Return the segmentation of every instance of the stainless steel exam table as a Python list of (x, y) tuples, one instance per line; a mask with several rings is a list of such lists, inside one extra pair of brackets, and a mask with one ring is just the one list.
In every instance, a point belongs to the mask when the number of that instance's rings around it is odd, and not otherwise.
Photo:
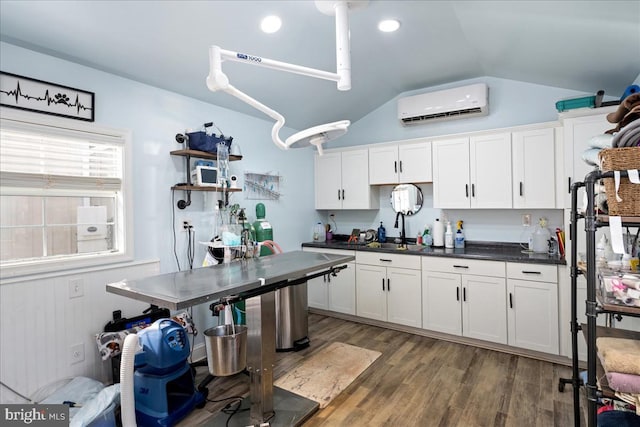
[(354, 260), (353, 256), (296, 251), (190, 270), (159, 275), (136, 280), (126, 280), (106, 285), (106, 291), (174, 310), (183, 309), (206, 302), (246, 300), (246, 314), (248, 334), (247, 343), (247, 368), (250, 379), (250, 408), (248, 420), (239, 413), (232, 425), (254, 425), (268, 422), (272, 425), (299, 425), (318, 408), (317, 403), (275, 387), (277, 403), (274, 407), (273, 369), (275, 356), (275, 290), (304, 283), (312, 272), (316, 276), (330, 273), (335, 274), (349, 262)]

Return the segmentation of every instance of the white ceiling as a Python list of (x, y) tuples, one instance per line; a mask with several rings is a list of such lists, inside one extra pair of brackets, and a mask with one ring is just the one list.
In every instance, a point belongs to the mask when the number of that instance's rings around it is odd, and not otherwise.
[[(333, 82), (227, 61), (222, 67), (232, 84), (285, 116), (288, 126), (299, 129), (342, 119), (357, 120), (403, 92), (484, 76), (490, 76), (593, 93), (601, 89), (618, 98), (640, 73), (640, 1), (372, 1), (365, 7), (349, 12), (352, 61), (352, 91), (339, 92)], [(266, 116), (226, 94), (209, 92), (204, 81), (208, 73), (208, 47), (214, 44), (226, 49), (332, 72), (336, 71), (334, 18), (320, 13), (311, 1), (62, 1), (0, 0), (0, 40), (66, 59), (258, 117)], [(259, 30), (259, 20), (268, 14), (278, 14), (283, 20), (282, 30), (267, 36)], [(399, 32), (388, 34), (380, 33), (376, 28), (378, 20), (390, 17), (401, 20)]]

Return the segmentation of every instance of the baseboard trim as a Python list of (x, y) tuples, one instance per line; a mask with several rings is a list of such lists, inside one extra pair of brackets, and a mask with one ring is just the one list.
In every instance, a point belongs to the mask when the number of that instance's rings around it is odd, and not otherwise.
[(436, 339), (487, 349), (548, 362), (567, 366), (571, 366), (572, 362), (570, 358), (563, 356), (539, 352), (470, 338), (458, 336), (401, 325), (370, 319), (360, 317), (352, 315), (314, 308), (308, 308), (309, 313), (317, 314), (369, 325)]

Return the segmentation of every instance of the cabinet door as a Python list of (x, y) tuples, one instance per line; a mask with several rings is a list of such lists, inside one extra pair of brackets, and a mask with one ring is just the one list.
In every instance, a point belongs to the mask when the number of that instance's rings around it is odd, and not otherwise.
[[(566, 172), (565, 185), (565, 208), (571, 208), (571, 198), (570, 189), (571, 183), (584, 181), (586, 175), (595, 168), (582, 160), (582, 155), (584, 151), (590, 147), (590, 139), (597, 135), (601, 135), (606, 131), (615, 127), (605, 119), (608, 112), (615, 111), (617, 107), (602, 109), (602, 113), (587, 116), (568, 118), (563, 120), (565, 154), (565, 168)], [(578, 191), (578, 204), (581, 205), (584, 192), (584, 187)]]
[(395, 323), (415, 327), (421, 327), (422, 323), (421, 302), (421, 275), (419, 270), (413, 270), (394, 268), (387, 268), (388, 287), (387, 288), (387, 321)]
[(342, 197), (340, 192), (342, 189), (341, 158), (341, 153), (325, 153), (321, 156), (316, 154), (315, 159), (315, 209), (340, 209), (342, 206)]
[(342, 151), (342, 187), (343, 193), (341, 193), (342, 199), (342, 209), (369, 209), (373, 207), (372, 193), (369, 185), (368, 166), (368, 149), (361, 150)]
[(514, 279), (509, 279), (508, 284), (508, 344), (514, 346), (552, 354), (559, 354), (558, 314), (558, 304), (557, 283), (538, 282)]
[(308, 306), (314, 308), (322, 309), (326, 310), (329, 309), (328, 299), (327, 280), (328, 282), (327, 274), (323, 276), (317, 277), (307, 281), (307, 292)]
[(513, 208), (526, 208), (551, 209), (555, 207), (555, 132), (553, 128), (518, 132), (514, 132), (512, 136), (513, 196)]
[[(471, 200), (470, 207), (475, 208), (511, 208), (512, 204), (511, 139), (511, 133), (496, 134), (479, 136), (470, 138), (470, 168)], [(455, 168), (455, 163), (450, 165)]]
[(462, 335), (461, 298), (461, 275), (448, 273), (433, 272), (422, 270), (422, 317), (423, 321), (422, 326), (424, 329), (457, 335)]
[(382, 267), (366, 265), (356, 265), (356, 315), (363, 317), (383, 321), (387, 321), (386, 286), (386, 268)]
[(432, 163), (431, 142), (425, 141), (426, 142), (399, 144), (398, 148), (399, 166), (399, 183), (417, 183), (430, 182), (433, 180), (432, 173)]
[(504, 344), (507, 344), (507, 323), (506, 300), (506, 282), (504, 278), (462, 275), (463, 302), (462, 307), (463, 317), (463, 336)]
[(356, 314), (356, 301), (355, 278), (355, 264), (351, 262), (347, 264), (347, 268), (342, 270), (335, 276), (329, 276), (328, 291), (328, 309), (336, 312), (354, 315)]
[(432, 145), (433, 150), (433, 176), (434, 208), (470, 208), (469, 157), (469, 142), (468, 137), (448, 140), (434, 141)]
[(386, 184), (393, 184), (398, 183), (398, 174), (399, 170), (398, 155), (398, 149), (397, 145), (390, 145), (388, 146), (379, 146), (369, 148), (369, 184), (373, 185)]

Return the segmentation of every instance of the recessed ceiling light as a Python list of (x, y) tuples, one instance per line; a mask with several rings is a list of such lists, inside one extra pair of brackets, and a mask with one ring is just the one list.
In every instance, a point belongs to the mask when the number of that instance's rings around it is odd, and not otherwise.
[(281, 28), (282, 22), (279, 17), (274, 15), (270, 15), (262, 19), (260, 26), (263, 32), (270, 34), (277, 32)]
[(399, 29), (400, 25), (399, 21), (394, 19), (390, 19), (388, 20), (384, 20), (380, 21), (378, 25), (378, 29), (383, 32), (393, 32)]

